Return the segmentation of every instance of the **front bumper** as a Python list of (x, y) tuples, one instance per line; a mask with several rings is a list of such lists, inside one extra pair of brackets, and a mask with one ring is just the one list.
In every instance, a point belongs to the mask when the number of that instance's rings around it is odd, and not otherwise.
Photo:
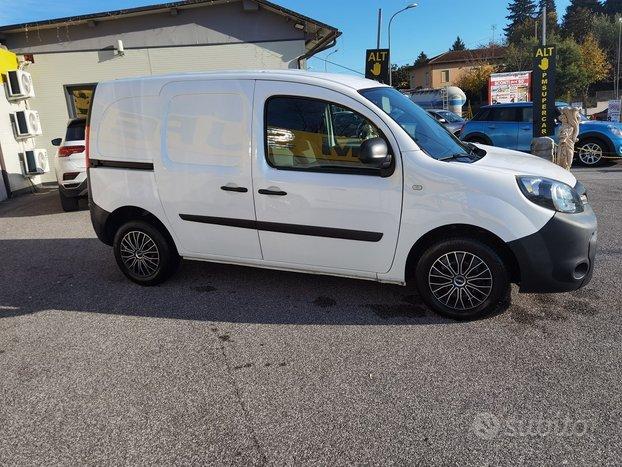
[(584, 213), (574, 214), (566, 214), (557, 212), (542, 229), (533, 234), (507, 243), (517, 260), (520, 271), (520, 292), (542, 293), (571, 291), (587, 285), (591, 279), (593, 273), (597, 242), (597, 222), (595, 214), (589, 205), (585, 205)]

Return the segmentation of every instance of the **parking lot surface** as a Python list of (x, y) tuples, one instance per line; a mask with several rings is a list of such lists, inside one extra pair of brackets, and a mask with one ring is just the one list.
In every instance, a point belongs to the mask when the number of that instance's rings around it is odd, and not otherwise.
[(118, 270), (110, 248), (96, 240), (87, 211), (62, 213), (55, 189), (0, 202), (0, 464), (103, 464), (170, 463), (267, 464), (428, 463), (482, 464), (519, 463), (618, 464), (622, 456), (622, 328), (622, 165), (574, 171), (586, 186), (599, 223), (597, 267), (591, 284), (578, 292), (556, 295), (514, 295), (512, 305), (499, 315), (461, 324), (430, 313), (411, 289), (355, 280), (186, 261), (178, 274), (160, 287), (144, 288), (129, 282)]

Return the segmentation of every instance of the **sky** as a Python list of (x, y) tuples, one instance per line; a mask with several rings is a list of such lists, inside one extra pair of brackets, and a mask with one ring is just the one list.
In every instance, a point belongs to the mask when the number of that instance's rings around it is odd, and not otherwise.
[[(400, 65), (412, 63), (422, 50), (431, 57), (450, 48), (458, 34), (470, 49), (495, 39), (502, 39), (506, 20), (508, 0), (417, 0), (418, 6), (396, 16), (392, 23), (391, 46), (391, 61)], [(338, 28), (342, 33), (337, 46), (310, 59), (308, 65), (312, 70), (338, 72), (353, 72), (320, 60), (335, 50), (339, 50), (330, 56), (329, 60), (352, 70), (363, 72), (364, 68), (365, 49), (376, 47), (377, 21), (377, 10), (382, 7), (383, 21), (381, 37), (381, 47), (387, 47), (387, 24), (391, 15), (411, 2), (400, 0), (271, 0), (275, 3)], [(0, 0), (0, 24), (10, 24), (84, 14), (161, 3), (165, 0), (73, 0), (69, 1), (45, 0), (19, 0), (20, 8), (15, 8), (15, 3), (8, 0)], [(570, 0), (557, 0), (558, 17), (562, 16)]]

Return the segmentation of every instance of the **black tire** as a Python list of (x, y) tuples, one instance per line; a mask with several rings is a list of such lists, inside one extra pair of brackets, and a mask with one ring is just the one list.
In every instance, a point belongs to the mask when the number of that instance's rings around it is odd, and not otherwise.
[(575, 148), (575, 154), (577, 162), (582, 166), (593, 167), (600, 165), (603, 161), (603, 157), (607, 152), (607, 147), (601, 140), (593, 138), (587, 138), (576, 143)]
[(163, 282), (175, 272), (181, 260), (174, 245), (158, 228), (144, 221), (130, 221), (121, 226), (114, 235), (113, 248), (116, 261), (123, 274), (134, 282), (144, 286), (153, 286)]
[(79, 197), (69, 197), (65, 195), (59, 190), (59, 195), (62, 208), (65, 212), (77, 211), (79, 208)]
[[(460, 320), (475, 319), (492, 313), (504, 302), (508, 300), (510, 288), (509, 275), (502, 259), (494, 249), (481, 241), (465, 237), (448, 238), (427, 248), (419, 259), (415, 273), (417, 286), (420, 296), (428, 306), (441, 315)], [(477, 260), (482, 261), (481, 266)]]

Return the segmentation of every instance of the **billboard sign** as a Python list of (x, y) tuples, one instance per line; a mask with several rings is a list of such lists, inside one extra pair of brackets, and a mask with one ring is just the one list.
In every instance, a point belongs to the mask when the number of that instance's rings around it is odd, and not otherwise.
[(556, 115), (555, 98), (556, 51), (555, 46), (540, 46), (534, 48), (533, 57), (533, 71), (532, 75), (533, 81), (533, 137), (553, 136), (555, 129), (555, 119)]
[(489, 80), (489, 104), (519, 102), (529, 102), (531, 99), (531, 71), (517, 71), (519, 72), (495, 73), (491, 74)]
[(390, 80), (389, 57), (389, 49), (369, 49), (366, 51), (365, 70), (365, 77), (369, 79), (375, 80), (388, 85)]

